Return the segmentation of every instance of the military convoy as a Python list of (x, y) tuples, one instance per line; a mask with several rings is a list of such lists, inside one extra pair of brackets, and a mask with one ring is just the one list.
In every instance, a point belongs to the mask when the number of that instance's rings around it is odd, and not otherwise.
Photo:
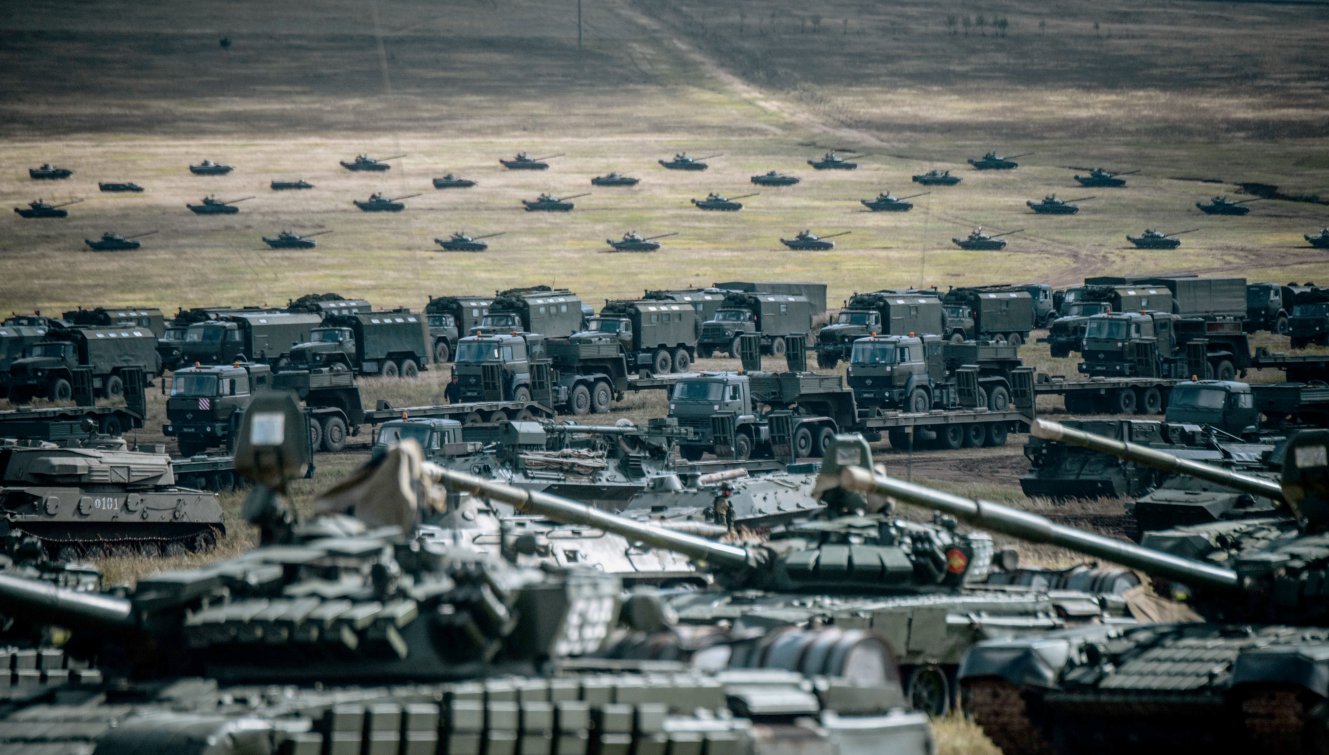
[(571, 336), (573, 341), (609, 340), (618, 344), (621, 352), (626, 356), (630, 369), (645, 367), (656, 375), (687, 372), (696, 353), (699, 322), (696, 310), (689, 303), (655, 300), (608, 300), (598, 315), (588, 319), (585, 330)]
[(291, 346), (287, 356), (290, 366), (303, 370), (330, 369), (347, 369), (358, 375), (373, 375), (411, 379), (427, 369), (433, 349), (429, 345), (426, 319), (408, 309), (326, 315), (320, 325), (309, 330), (309, 340)]

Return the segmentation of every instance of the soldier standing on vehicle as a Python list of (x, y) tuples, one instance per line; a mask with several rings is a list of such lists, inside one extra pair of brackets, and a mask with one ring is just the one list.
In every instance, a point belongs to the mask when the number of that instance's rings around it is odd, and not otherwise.
[(459, 403), (460, 397), (460, 383), (458, 375), (454, 373), (451, 377), (449, 384), (445, 388), (444, 396), (447, 403), (452, 404)]

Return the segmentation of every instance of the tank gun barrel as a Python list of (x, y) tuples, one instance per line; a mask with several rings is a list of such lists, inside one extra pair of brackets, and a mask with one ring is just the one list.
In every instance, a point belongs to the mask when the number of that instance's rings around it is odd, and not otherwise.
[(53, 204), (53, 208), (58, 208), (65, 207), (80, 203), (86, 200), (82, 199), (75, 199), (70, 201), (54, 205)]
[(1268, 198), (1264, 197), (1256, 197), (1254, 198), (1233, 202), (1233, 204), (1244, 204), (1263, 200)]
[(532, 159), (534, 161), (542, 161), (556, 158), (564, 156), (565, 152), (551, 155)]
[(304, 234), (304, 237), (307, 238), (334, 233), (334, 230), (327, 230), (308, 234)]
[(1001, 159), (1011, 160), (1015, 159), (1030, 156), (1036, 153), (1031, 152), (1029, 153), (1023, 153), (1006, 157)]
[(23, 617), (27, 620), (47, 622), (61, 626), (100, 629), (128, 630), (137, 626), (131, 602), (127, 599), (63, 588), (44, 581), (0, 574), (0, 606), (7, 615)]
[(425, 463), (425, 472), (450, 489), (510, 504), (520, 513), (534, 513), (562, 523), (587, 526), (619, 534), (630, 540), (673, 551), (694, 559), (707, 561), (732, 568), (746, 568), (754, 565), (748, 550), (740, 547), (716, 542), (690, 534), (640, 522), (542, 492), (516, 488), (499, 482), (479, 478), (465, 473), (447, 469), (432, 463)]
[(578, 198), (588, 196), (592, 193), (586, 192), (584, 193), (574, 194), (574, 195), (563, 197), (558, 198), (558, 201), (564, 201)]
[(389, 200), (394, 202), (412, 198), (417, 197), (423, 195), (420, 193), (415, 193), (417, 194), (412, 194), (396, 197)]
[(221, 203), (227, 205), (234, 204), (245, 201), (255, 198), (255, 196), (249, 196), (231, 200), (227, 200)]
[(380, 162), (389, 160), (398, 159), (407, 156), (407, 153), (403, 153), (401, 154), (393, 155), (388, 157), (380, 158), (376, 158), (375, 161)]
[(716, 154), (708, 155), (692, 159), (695, 161), (699, 161), (704, 160), (711, 159), (723, 156), (723, 153), (718, 153)]
[(670, 237), (674, 236), (679, 235), (678, 232), (671, 232), (669, 233), (661, 234), (647, 237), (643, 240), (653, 240), (657, 239)]
[(862, 467), (843, 467), (839, 473), (842, 487), (859, 492), (883, 495), (945, 513), (975, 525), (1033, 542), (1048, 543), (1195, 586), (1232, 590), (1239, 588), (1239, 576), (1231, 570), (1175, 556), (1092, 533), (1056, 524), (1041, 516), (984, 500), (966, 498), (874, 473)]
[(756, 192), (728, 198), (732, 201), (733, 200), (743, 199), (758, 196), (761, 192)]
[(1129, 171), (1113, 173), (1112, 175), (1116, 176), (1120, 176), (1133, 175), (1141, 172), (1143, 169), (1137, 169)]
[(145, 232), (125, 237), (125, 238), (130, 239), (136, 239), (155, 234), (159, 232), (158, 230), (153, 230), (151, 231)]
[(1199, 231), (1197, 230), (1201, 230), (1197, 228), (1195, 229), (1190, 229), (1178, 232), (1163, 235), (1165, 237), (1169, 237)]
[(487, 234), (475, 237), (473, 237), (477, 240), (495, 237), (499, 236), (504, 235), (505, 232), (498, 232), (496, 233)]
[(917, 194), (900, 197), (899, 200), (902, 201), (919, 197), (928, 195), (933, 192), (923, 192)]
[(838, 237), (851, 234), (853, 231), (846, 231), (840, 232), (818, 237), (825, 240), (826, 239)]
[(998, 234), (993, 234), (990, 238), (996, 238), (1022, 232), (1026, 229), (1017, 229), (1011, 231), (1005, 232)]
[(1079, 202), (1091, 200), (1096, 198), (1096, 195), (1089, 196), (1078, 198), (1069, 199), (1064, 201), (1068, 203)]
[(1277, 482), (1235, 472), (1199, 462), (1180, 458), (1168, 453), (1131, 443), (1112, 439), (1044, 420), (1035, 420), (1030, 432), (1036, 437), (1051, 441), (1059, 441), (1173, 473), (1191, 476), (1253, 495), (1284, 501), (1283, 491)]

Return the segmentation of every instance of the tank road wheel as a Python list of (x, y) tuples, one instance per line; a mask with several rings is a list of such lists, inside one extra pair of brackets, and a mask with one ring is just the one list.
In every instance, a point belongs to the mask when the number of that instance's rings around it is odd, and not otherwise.
[(1134, 390), (1129, 388), (1125, 388), (1117, 391), (1111, 396), (1109, 408), (1111, 413), (1116, 414), (1131, 414), (1135, 413), (1137, 405), (1137, 397)]
[(670, 373), (673, 368), (673, 360), (668, 350), (661, 348), (654, 353), (652, 364), (652, 369), (656, 375), (662, 375)]
[(51, 401), (67, 401), (72, 400), (72, 386), (69, 381), (63, 378), (58, 378), (50, 384), (49, 397)]
[(987, 407), (993, 411), (1005, 411), (1009, 409), (1010, 403), (1010, 395), (1008, 390), (1005, 386), (997, 385), (992, 387), (988, 394)]
[(104, 384), (104, 393), (106, 398), (113, 400), (122, 399), (124, 395), (124, 384), (122, 379), (117, 375), (111, 375), (106, 380)]
[(520, 403), (529, 403), (531, 400), (531, 395), (529, 387), (524, 385), (522, 385), (515, 388), (513, 392), (513, 401)]
[(750, 436), (744, 432), (739, 432), (735, 434), (734, 447), (734, 453), (736, 461), (746, 461), (751, 458), (753, 447), (753, 442)]
[(965, 445), (965, 427), (958, 424), (954, 424), (945, 426), (937, 430), (937, 438), (942, 448), (949, 450), (957, 450), (961, 448)]
[(831, 427), (825, 426), (820, 429), (817, 435), (817, 441), (813, 456), (822, 457), (830, 447), (834, 440), (835, 432)]
[(805, 458), (813, 456), (813, 449), (814, 439), (811, 427), (804, 425), (800, 425), (795, 431), (793, 437), (793, 447), (795, 458)]
[(673, 368), (676, 373), (684, 373), (688, 371), (691, 366), (691, 356), (686, 348), (680, 347), (673, 353)]
[(323, 430), (321, 424), (315, 419), (311, 418), (309, 422), (310, 449), (311, 453), (320, 449), (322, 442)]
[(1149, 387), (1142, 392), (1137, 409), (1140, 414), (1151, 415), (1162, 414), (1163, 404), (1162, 394), (1158, 387)]
[(451, 357), (451, 350), (449, 344), (445, 341), (439, 340), (434, 347), (434, 358), (436, 363), (441, 364), (447, 363)]
[(930, 409), (931, 403), (927, 393), (922, 388), (915, 388), (910, 392), (906, 406), (911, 413), (922, 413), (926, 412)]
[(1290, 332), (1289, 320), (1286, 315), (1278, 315), (1273, 332), (1280, 335), (1286, 335)]
[(731, 358), (739, 358), (740, 352), (740, 336), (736, 335), (731, 342), (729, 346), (728, 353)]
[(594, 385), (592, 392), (592, 411), (595, 413), (606, 413), (610, 411), (613, 398), (613, 391), (609, 383), (605, 381), (597, 381)]
[(1019, 346), (1023, 345), (1023, 339), (1021, 335), (1017, 333), (1012, 333), (1007, 336), (1006, 340), (1008, 345), (1019, 348)]
[(966, 448), (975, 448), (982, 447), (985, 443), (987, 432), (983, 423), (972, 423), (964, 426), (964, 439), (963, 443)]
[(322, 442), (324, 451), (335, 453), (344, 450), (345, 446), (347, 430), (345, 421), (340, 417), (334, 415), (326, 418), (323, 424), (323, 435)]
[(401, 377), (405, 379), (413, 379), (418, 377), (419, 371), (418, 367), (415, 361), (411, 359), (406, 359), (402, 361), (401, 370)]
[(1224, 359), (1218, 362), (1213, 368), (1214, 380), (1227, 381), (1235, 380), (1236, 372), (1233, 364), (1230, 360)]
[(950, 712), (952, 701), (952, 690), (948, 675), (941, 667), (933, 665), (915, 667), (910, 673), (906, 688), (907, 697), (914, 709), (928, 714), (933, 717), (941, 717)]
[(773, 356), (782, 357), (786, 354), (786, 343), (784, 338), (776, 336), (772, 341), (770, 349)]
[(590, 413), (592, 404), (590, 391), (586, 385), (582, 384), (578, 384), (572, 390), (569, 399), (569, 405), (573, 414), (577, 416), (583, 416)]
[(397, 378), (399, 375), (399, 370), (397, 364), (391, 361), (385, 361), (381, 368), (380, 376), (386, 378)]
[(986, 438), (985, 445), (989, 447), (1002, 447), (1006, 445), (1008, 434), (1008, 428), (1006, 422), (989, 423), (986, 427)]

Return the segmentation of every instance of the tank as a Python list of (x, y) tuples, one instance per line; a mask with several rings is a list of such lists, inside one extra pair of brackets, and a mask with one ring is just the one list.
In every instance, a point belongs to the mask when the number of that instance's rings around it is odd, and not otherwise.
[(821, 251), (833, 249), (836, 243), (830, 239), (852, 233), (848, 231), (832, 234), (823, 237), (815, 234), (808, 230), (800, 230), (793, 239), (780, 238), (781, 243), (790, 249), (795, 250)]
[(1074, 174), (1074, 178), (1081, 186), (1096, 188), (1116, 188), (1123, 187), (1128, 183), (1122, 176), (1132, 175), (1141, 172), (1137, 170), (1123, 172), (1112, 172), (1100, 167), (1095, 167), (1086, 175)]
[(797, 177), (772, 170), (765, 173), (751, 176), (749, 181), (753, 184), (761, 186), (790, 186), (800, 183), (801, 179)]
[(233, 166), (214, 162), (209, 159), (204, 159), (198, 164), (191, 164), (189, 167), (190, 172), (195, 175), (225, 175), (233, 171)]
[(1058, 199), (1055, 194), (1051, 194), (1038, 201), (1027, 200), (1026, 204), (1035, 214), (1062, 215), (1073, 215), (1078, 213), (1080, 208), (1075, 203), (1090, 200), (1096, 198), (1092, 196), (1075, 198), (1068, 200)]
[(627, 252), (650, 252), (657, 251), (662, 245), (656, 240), (679, 235), (675, 232), (644, 237), (635, 231), (630, 231), (618, 240), (606, 239), (606, 243), (616, 251)]
[[(918, 523), (893, 516), (884, 499), (865, 499), (838, 487), (839, 464), (871, 460), (865, 440), (842, 438), (824, 461), (813, 492), (826, 507), (820, 516), (771, 530), (761, 543), (717, 542), (591, 508), (544, 493), (520, 491), (461, 472), (440, 470), (438, 475), (450, 488), (513, 505), (519, 513), (539, 514), (554, 520), (617, 533), (648, 546), (677, 552), (708, 564), (720, 588), (670, 595), (669, 604), (683, 623), (705, 626), (721, 620), (739, 631), (762, 633), (811, 622), (829, 627), (870, 629), (881, 633), (897, 653), (913, 706), (937, 715), (950, 710), (955, 698), (954, 674), (966, 649), (981, 639), (1039, 634), (1070, 624), (1127, 621), (1121, 593), (1139, 584), (1130, 571), (1073, 568), (1061, 571), (1008, 569), (995, 574), (992, 539), (981, 533), (958, 535), (951, 522)], [(1014, 568), (1013, 554), (1002, 554), (1001, 561)]]
[[(457, 544), (417, 538), (414, 518), (446, 495), (410, 443), (330, 490), (315, 504), (322, 517), (299, 522), (282, 492), (309, 456), (289, 449), (303, 433), (256, 433), (247, 421), (238, 467), (259, 482), (245, 507), (261, 531), (259, 548), (210, 565), (149, 576), (123, 592), (81, 592), (37, 580), (0, 575), (0, 610), (69, 628), (67, 648), (76, 659), (99, 658), (101, 679), (51, 673), (50, 686), (62, 692), (11, 699), (0, 711), (0, 743), (49, 753), (126, 752), (148, 755), (353, 752), (414, 753), (677, 753), (702, 751), (711, 755), (785, 755), (792, 750), (831, 755), (873, 752), (926, 755), (933, 747), (925, 716), (907, 710), (895, 663), (886, 642), (869, 631), (836, 631), (815, 627), (752, 636), (713, 625), (696, 630), (675, 625), (658, 596), (648, 591), (624, 597), (619, 578), (579, 565), (532, 568), (514, 562), (533, 545), (528, 537), (504, 547), (505, 556), (486, 555)], [(833, 651), (795, 660), (770, 656), (776, 640)], [(273, 419), (297, 421), (299, 409), (293, 401)], [(354, 507), (358, 520), (339, 513)]]
[(1197, 202), (1195, 206), (1207, 215), (1221, 215), (1242, 216), (1248, 214), (1251, 209), (1245, 205), (1252, 202), (1258, 201), (1262, 198), (1257, 198), (1235, 201), (1223, 196), (1214, 196), (1211, 200), (1204, 202)]
[(57, 447), (49, 443), (11, 444), (0, 447), (0, 508), (9, 530), (36, 537), (49, 551), (109, 551), (126, 548), (155, 553), (178, 550), (201, 550), (211, 547), (225, 530), (223, 512), (214, 494), (177, 486), (168, 455), (127, 451), (121, 439), (116, 447)]
[(657, 160), (657, 162), (665, 168), (670, 170), (701, 171), (708, 169), (708, 164), (703, 161), (722, 156), (722, 154), (709, 155), (698, 158), (694, 158), (684, 153), (676, 153), (672, 159), (668, 160)]
[(595, 186), (616, 187), (636, 186), (641, 179), (616, 172), (610, 172), (610, 173), (598, 176), (591, 179), (591, 184)]
[(1001, 237), (1020, 232), (1024, 229), (997, 234), (988, 234), (980, 227), (970, 232), (966, 238), (952, 238), (953, 243), (962, 249), (971, 250), (1002, 250), (1007, 246), (1007, 242)]
[(518, 152), (513, 159), (500, 159), (499, 161), (507, 170), (547, 170), (549, 166), (547, 161), (554, 158), (564, 156), (561, 154), (557, 154), (544, 157), (534, 158), (529, 157), (526, 152)]
[(1305, 239), (1313, 248), (1329, 248), (1329, 228), (1322, 228), (1317, 235), (1304, 234)]
[(962, 177), (951, 175), (950, 170), (938, 170), (932, 169), (923, 174), (917, 174), (912, 176), (912, 181), (921, 185), (934, 186), (952, 186), (957, 185), (962, 182)]
[(1024, 153), (1007, 157), (1002, 156), (990, 150), (980, 158), (969, 158), (967, 162), (977, 170), (1009, 170), (1018, 168), (1019, 164), (1015, 159), (1027, 156), (1034, 153)]
[(317, 244), (312, 238), (333, 233), (331, 230), (302, 235), (283, 229), (276, 237), (262, 237), (263, 242), (273, 249), (309, 249), (316, 248)]
[(36, 168), (30, 168), (28, 171), (31, 179), (36, 180), (59, 180), (68, 179), (74, 172), (70, 169), (53, 166), (47, 162)]
[(884, 192), (872, 199), (859, 200), (863, 205), (873, 212), (905, 212), (911, 210), (914, 205), (907, 200), (927, 195), (930, 191), (904, 197), (896, 197), (888, 192)]
[(523, 207), (528, 211), (569, 212), (575, 207), (575, 203), (567, 200), (588, 196), (589, 193), (576, 194), (566, 197), (559, 197), (546, 193), (542, 193), (534, 200), (522, 200)]
[(1137, 248), (1146, 249), (1175, 249), (1180, 246), (1181, 240), (1174, 237), (1193, 232), (1200, 229), (1189, 229), (1184, 231), (1165, 234), (1153, 229), (1147, 229), (1139, 236), (1126, 236), (1127, 240)]
[(141, 193), (145, 190), (141, 186), (133, 182), (99, 182), (98, 186), (101, 192), (112, 193)]
[(141, 245), (140, 238), (157, 233), (155, 230), (126, 237), (114, 232), (104, 232), (98, 240), (84, 239), (87, 246), (94, 251), (127, 251), (140, 249)]
[(219, 200), (213, 195), (208, 195), (198, 204), (187, 203), (187, 208), (195, 214), (204, 215), (227, 214), (237, 214), (240, 209), (234, 205), (255, 198), (252, 196), (232, 200)]
[(477, 183), (475, 180), (463, 178), (452, 173), (448, 173), (443, 176), (434, 178), (433, 183), (434, 188), (439, 189), (466, 188), (473, 188)]
[(446, 251), (481, 252), (486, 251), (489, 245), (482, 240), (503, 235), (501, 232), (479, 236), (471, 236), (463, 232), (455, 232), (447, 239), (436, 238), (435, 242)]
[(303, 179), (295, 180), (271, 180), (270, 185), (271, 189), (275, 191), (300, 190), (306, 190), (315, 188), (314, 185)]
[(24, 208), (17, 207), (13, 209), (21, 218), (66, 218), (69, 213), (63, 208), (84, 201), (79, 199), (55, 205), (48, 203), (39, 198), (29, 203), (28, 207)]
[(736, 212), (742, 209), (743, 204), (735, 200), (743, 199), (758, 195), (758, 193), (753, 193), (737, 196), (732, 199), (716, 193), (708, 193), (707, 197), (701, 200), (693, 198), (689, 201), (700, 210)]
[(855, 170), (859, 167), (858, 163), (841, 158), (833, 151), (824, 154), (820, 159), (807, 161), (808, 164), (817, 170)]
[[(1291, 436), (1277, 489), (1286, 502), (1289, 516), (1178, 528), (1149, 534), (1138, 546), (1055, 524), (1039, 516), (986, 501), (974, 501), (875, 474), (861, 467), (842, 474), (842, 485), (925, 506), (1028, 541), (1048, 543), (1140, 570), (1152, 576), (1163, 594), (1181, 596), (1205, 623), (1160, 623), (1133, 627), (1092, 627), (1030, 639), (996, 640), (975, 646), (959, 671), (970, 713), (1003, 752), (1096, 753), (1191, 751), (1318, 753), (1329, 747), (1329, 731), (1323, 714), (1328, 698), (1329, 605), (1312, 585), (1321, 584), (1329, 557), (1329, 431), (1313, 430)], [(1054, 423), (1037, 421), (1033, 431), (1046, 438), (1065, 437)]]
[(412, 194), (394, 198), (389, 198), (379, 192), (375, 192), (366, 200), (352, 200), (355, 206), (365, 212), (400, 212), (406, 208), (403, 200), (420, 196), (420, 194)]
[(397, 159), (406, 155), (400, 154), (378, 159), (372, 158), (365, 154), (359, 154), (351, 161), (339, 161), (340, 165), (347, 170), (355, 172), (387, 172), (392, 166), (386, 161)]

